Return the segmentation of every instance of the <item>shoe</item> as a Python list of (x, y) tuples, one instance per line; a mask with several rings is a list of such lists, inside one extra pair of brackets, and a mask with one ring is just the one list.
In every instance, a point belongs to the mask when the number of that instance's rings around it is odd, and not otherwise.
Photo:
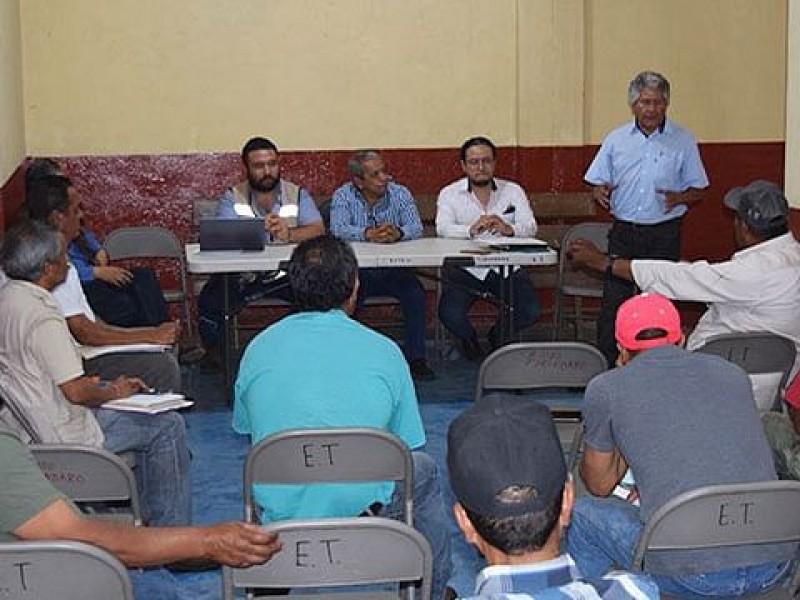
[(485, 357), (485, 353), (476, 336), (467, 340), (461, 340), (461, 351), (463, 356), (468, 360), (472, 362), (481, 362)]
[(180, 364), (187, 365), (195, 364), (201, 361), (206, 355), (205, 350), (199, 346), (194, 346), (192, 347), (188, 347), (180, 351), (178, 358)]
[(415, 381), (430, 381), (436, 379), (436, 374), (428, 365), (424, 357), (410, 360), (409, 364), (412, 377)]

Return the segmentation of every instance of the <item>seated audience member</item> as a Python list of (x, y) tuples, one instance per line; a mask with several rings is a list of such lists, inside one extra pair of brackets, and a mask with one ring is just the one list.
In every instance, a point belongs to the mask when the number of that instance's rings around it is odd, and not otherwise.
[[(496, 147), (487, 137), (473, 137), (464, 142), (460, 151), (460, 164), (465, 177), (443, 188), (438, 196), (436, 222), (437, 235), (449, 238), (467, 238), (491, 235), (531, 237), (535, 235), (537, 227), (528, 199), (521, 187), (515, 183), (494, 177), (496, 161)], [(485, 356), (476, 332), (468, 320), (468, 312), (474, 302), (487, 294), (496, 298), (502, 298), (503, 280), (498, 268), (463, 268), (446, 265), (443, 269), (443, 287), (439, 307), (439, 318), (448, 330), (458, 338), (463, 354), (470, 360), (480, 361)], [(540, 314), (539, 301), (527, 271), (518, 268), (513, 274), (513, 328), (518, 331), (533, 324)], [(489, 333), (489, 345), (492, 350), (501, 344), (499, 318)]]
[[(644, 523), (663, 505), (681, 493), (711, 485), (768, 481), (776, 479), (772, 456), (761, 426), (748, 376), (742, 369), (719, 357), (684, 350), (679, 314), (669, 300), (656, 294), (641, 294), (624, 302), (617, 313), (615, 333), (620, 352), (618, 362), (622, 366), (595, 377), (585, 391), (585, 450), (579, 470), (590, 495), (577, 500), (565, 544), (581, 572), (590, 577), (599, 576), (613, 567), (631, 568), (635, 548)], [(677, 596), (730, 596), (763, 591), (778, 582), (787, 572), (788, 562), (775, 562), (774, 547), (761, 545), (652, 555), (646, 566), (662, 593)], [(635, 477), (640, 507), (611, 495), (629, 467)], [(710, 572), (698, 572), (697, 561), (712, 557), (721, 568)], [(725, 568), (726, 564), (753, 566)]]
[[(242, 150), (241, 157), (248, 179), (227, 189), (218, 205), (217, 216), (234, 219), (246, 213), (265, 219), (265, 240), (281, 243), (298, 242), (325, 233), (322, 218), (312, 198), (306, 190), (281, 177), (280, 156), (277, 146), (267, 138), (255, 137), (246, 142)], [(224, 280), (221, 275), (212, 275), (198, 296), (199, 328), (203, 343), (209, 355), (208, 365), (213, 366), (219, 362), (219, 348), (224, 317), (223, 310), (223, 290)], [(286, 279), (273, 272), (261, 273), (244, 273), (237, 277), (230, 277), (229, 292), (233, 310), (236, 314), (249, 302), (268, 297), (291, 301), (291, 293)]]
[(774, 453), (776, 466), (779, 476), (783, 479), (791, 479), (800, 480), (800, 374), (794, 378), (785, 393), (785, 399), (788, 415), (784, 415), (777, 412), (766, 412), (761, 415), (766, 434)]
[[(76, 444), (103, 447), (112, 452), (133, 451), (136, 455), (136, 475), (146, 521), (158, 525), (182, 525), (191, 522), (191, 499), (188, 473), (189, 461), (184, 423), (181, 416), (173, 412), (154, 415), (116, 411), (102, 408), (105, 402), (141, 391), (146, 387), (141, 379), (120, 376), (104, 381), (96, 376), (86, 374), (68, 327), (51, 292), (64, 280), (68, 269), (64, 236), (47, 225), (36, 221), (27, 221), (8, 231), (5, 237), (0, 258), (9, 281), (0, 291), (0, 386), (5, 397), (20, 406), (42, 442)], [(23, 437), (26, 430), (5, 405), (0, 412), (0, 420)]]
[(676, 262), (662, 260), (622, 259), (603, 254), (590, 242), (582, 240), (575, 241), (569, 250), (574, 261), (599, 271), (610, 269), (614, 276), (633, 281), (642, 291), (658, 293), (675, 300), (703, 302), (708, 304), (708, 308), (689, 337), (687, 347), (692, 350), (704, 345), (710, 337), (725, 333), (759, 331), (772, 332), (792, 340), (798, 348), (798, 356), (793, 373), (800, 368), (800, 286), (800, 245), (788, 229), (788, 202), (779, 188), (770, 182), (761, 180), (730, 190), (724, 198), (724, 204), (735, 212), (734, 233), (738, 250), (729, 261), (711, 264), (706, 261)]
[[(108, 255), (92, 232), (85, 228), (81, 228), (77, 237), (68, 243), (68, 258), (76, 269), (88, 301), (94, 312), (107, 323), (123, 327), (155, 326), (168, 321), (167, 308), (159, 283), (152, 269), (145, 267), (135, 267), (128, 269), (110, 265)], [(42, 177), (62, 174), (56, 161), (45, 159), (34, 159), (27, 167), (25, 174), (26, 190), (30, 189), (33, 181)]]
[[(110, 325), (97, 317), (87, 301), (74, 266), (69, 265), (66, 280), (52, 290), (53, 295), (72, 335), (78, 343), (88, 348), (81, 352), (86, 355), (96, 347), (107, 346), (124, 346), (136, 344), (150, 344), (171, 346), (177, 343), (179, 336), (179, 325), (175, 322), (167, 322), (155, 327), (122, 328)], [(162, 391), (176, 391), (181, 389), (181, 377), (179, 363), (172, 352), (128, 351), (116, 351), (85, 359), (84, 364), (85, 372), (98, 374), (102, 379), (110, 380), (122, 375), (136, 376), (143, 380), (152, 388)], [(78, 236), (81, 216), (80, 197), (68, 178), (60, 176), (45, 176), (32, 181), (26, 198), (28, 213), (32, 219), (54, 227), (63, 234), (68, 243)]]
[(45, 478), (27, 448), (11, 433), (0, 429), (0, 478), (3, 482), (3, 490), (0, 494), (0, 541), (69, 540), (88, 543), (104, 548), (129, 567), (136, 598), (142, 600), (168, 600), (195, 597), (178, 589), (177, 581), (162, 569), (138, 569), (133, 567), (150, 567), (174, 564), (180, 561), (187, 563), (211, 562), (241, 567), (264, 563), (282, 548), (274, 534), (268, 533), (253, 525), (235, 522), (199, 527), (137, 527), (115, 522), (85, 517)]
[(478, 575), (475, 598), (592, 598), (658, 598), (658, 589), (648, 577), (619, 571), (584, 579), (569, 554), (562, 554), (560, 548), (561, 534), (569, 525), (574, 499), (574, 486), (568, 475), (555, 425), (548, 409), (533, 400), (507, 395), (495, 394), (470, 408), (454, 420), (448, 431), (448, 463), (451, 485), (457, 501), (454, 510), (456, 521), (465, 537), (485, 558), (489, 565)]
[[(394, 182), (381, 155), (372, 149), (354, 152), (348, 163), (351, 181), (334, 191), (331, 205), (330, 228), (333, 235), (347, 241), (363, 241), (386, 244), (423, 237), (423, 228), (413, 197), (407, 188)], [(388, 296), (399, 300), (404, 320), (404, 349), (414, 380), (431, 380), (436, 377), (426, 361), (425, 340), (427, 319), (425, 291), (412, 270), (401, 268), (369, 268), (360, 270), (359, 307), (370, 296)]]
[[(393, 432), (413, 450), (425, 445), (425, 436), (408, 367), (396, 343), (349, 318), (356, 304), (359, 284), (357, 263), (352, 249), (343, 241), (328, 235), (301, 242), (290, 257), (289, 274), (296, 311), (257, 335), (248, 346), (243, 357), (235, 387), (233, 426), (237, 432), (250, 435), (254, 444), (270, 434), (290, 429), (329, 427), (371, 427)], [(265, 508), (265, 522), (291, 518), (353, 516), (368, 512), (377, 516), (397, 517), (402, 511), (402, 492), (389, 482), (355, 484), (255, 486), (255, 500)], [(450, 572), (449, 536), (435, 462), (425, 453), (414, 451), (414, 525), (430, 541), (434, 556), (434, 597), (440, 598)]]

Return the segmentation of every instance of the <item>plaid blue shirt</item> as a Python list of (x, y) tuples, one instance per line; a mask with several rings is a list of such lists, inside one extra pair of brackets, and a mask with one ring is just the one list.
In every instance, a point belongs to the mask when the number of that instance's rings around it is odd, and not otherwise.
[(656, 584), (644, 574), (619, 571), (610, 572), (598, 579), (583, 579), (570, 555), (564, 554), (555, 559), (529, 565), (498, 565), (488, 567), (482, 570), (477, 579), (475, 600), (570, 600), (588, 600), (659, 599), (659, 593)]
[(331, 205), (330, 228), (332, 235), (347, 241), (365, 241), (365, 229), (390, 222), (403, 232), (403, 241), (422, 237), (423, 227), (413, 197), (407, 188), (389, 181), (386, 193), (375, 205), (369, 206), (360, 191), (351, 183), (344, 184), (334, 192)]

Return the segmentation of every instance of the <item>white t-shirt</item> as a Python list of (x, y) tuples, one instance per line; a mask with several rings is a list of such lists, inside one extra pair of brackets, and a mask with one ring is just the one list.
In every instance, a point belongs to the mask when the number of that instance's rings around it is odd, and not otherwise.
[(70, 263), (66, 278), (64, 282), (52, 290), (52, 294), (59, 306), (61, 312), (65, 319), (81, 314), (83, 314), (91, 321), (96, 321), (96, 317), (87, 300), (82, 288), (78, 274), (74, 266)]

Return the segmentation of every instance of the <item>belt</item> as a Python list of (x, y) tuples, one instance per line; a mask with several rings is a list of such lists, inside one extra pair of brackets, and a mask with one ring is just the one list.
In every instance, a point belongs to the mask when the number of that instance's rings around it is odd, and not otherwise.
[(682, 217), (677, 217), (667, 221), (659, 222), (660, 223), (646, 224), (633, 222), (617, 219), (614, 220), (614, 224), (638, 229), (653, 229), (671, 227), (679, 223)]

